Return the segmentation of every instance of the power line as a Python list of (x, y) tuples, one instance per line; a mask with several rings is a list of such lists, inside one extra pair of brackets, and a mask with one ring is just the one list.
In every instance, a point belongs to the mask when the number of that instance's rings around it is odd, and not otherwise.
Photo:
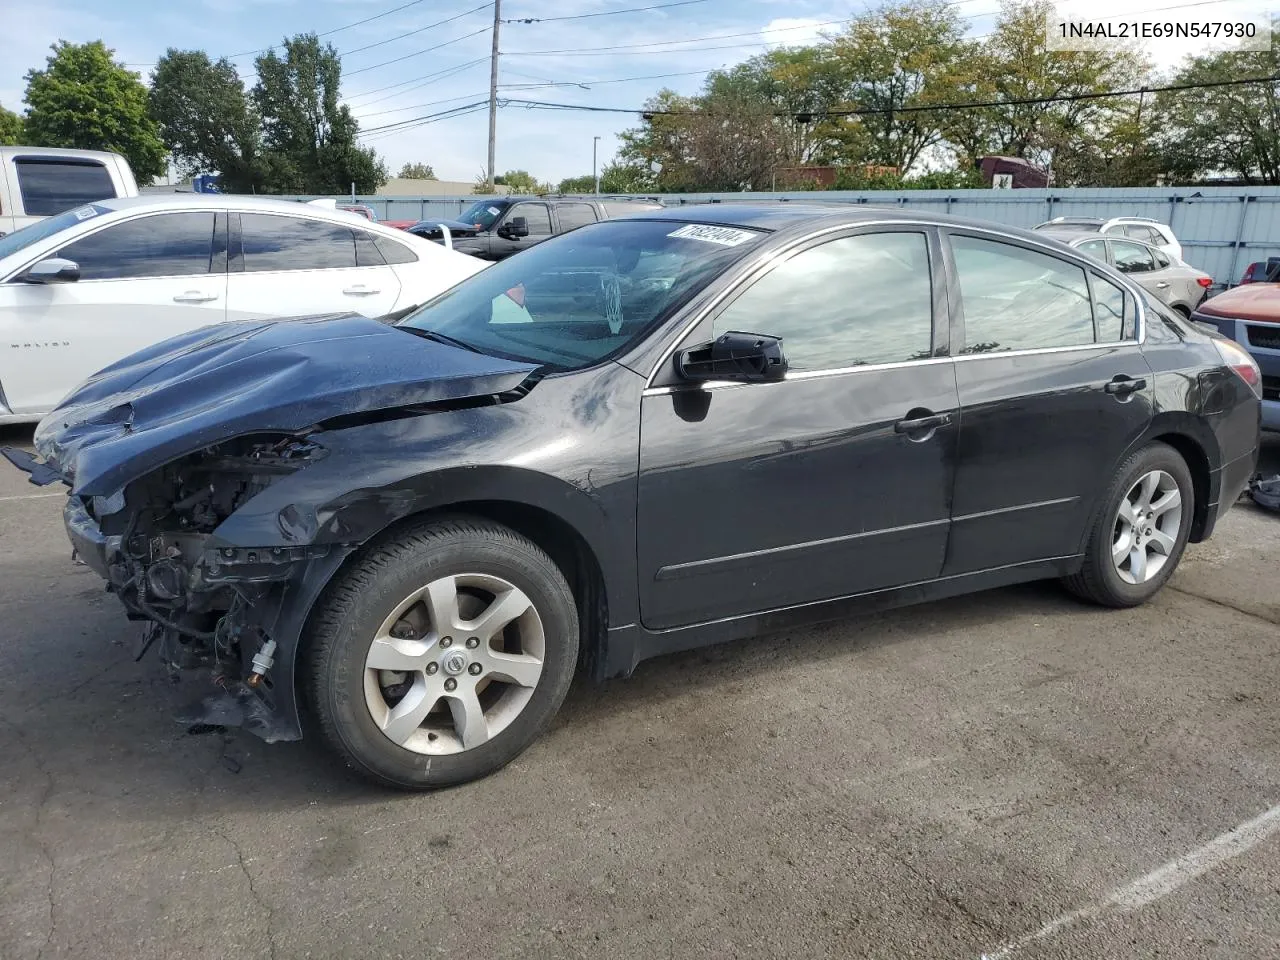
[(455, 21), (486, 9), (493, 5), (491, 1), (454, 16), (398, 35), (393, 37), (344, 52), (339, 56), (344, 57), (369, 50), (379, 46), (394, 42)]
[[(411, 0), (409, 2), (379, 14), (317, 34), (318, 37), (326, 37), (374, 21), (417, 5), (425, 0)], [(231, 59), (265, 53), (270, 50), (282, 45), (276, 44), (263, 49), (228, 55), (226, 59)]]
[[(529, 89), (544, 86), (563, 86), (568, 85), (589, 87), (608, 84), (623, 83), (655, 79), (664, 79), (676, 77), (703, 75), (713, 72), (718, 68), (710, 69), (633, 77), (596, 80), (566, 81), (549, 81), (539, 84), (514, 84), (504, 85), (509, 89)], [(507, 72), (519, 76), (527, 76), (508, 69)]]
[(389, 132), (399, 132), (412, 126), (416, 126), (436, 120), (447, 118), (461, 111), (469, 111), (477, 107), (488, 107), (488, 98), (474, 101), (472, 103), (409, 120), (392, 123), (369, 128), (361, 132), (361, 136)]
[(391, 108), (360, 115), (355, 118), (360, 122), (371, 117), (380, 116), (392, 113), (425, 108), (442, 104), (455, 102), (461, 100), (468, 100), (487, 95), (484, 91), (448, 98), (397, 108)]
[[(717, 40), (759, 36), (766, 32), (761, 30), (754, 30), (749, 32), (723, 35), (716, 35), (667, 41), (656, 41), (644, 43), (589, 48), (590, 51), (606, 52), (620, 50)], [(770, 33), (800, 30), (811, 30), (819, 27), (852, 23), (853, 19), (845, 19), (808, 23), (790, 27), (785, 27), (766, 31)], [(508, 51), (503, 55), (542, 56), (572, 54), (587, 55), (581, 48), (569, 48), (556, 50), (536, 51)], [(679, 50), (671, 51), (653, 51), (660, 53), (672, 52), (684, 52)]]
[[(465, 63), (429, 74), (350, 96), (343, 99), (349, 100), (402, 87), (409, 88), (391, 96), (397, 96), (444, 78), (455, 75), (470, 67), (489, 60), (488, 55)], [(390, 98), (382, 97), (368, 102), (365, 106)], [(417, 86), (408, 86), (416, 82)]]
[[(1280, 82), (1280, 74), (1266, 77), (1145, 87), (1131, 89), (1068, 94), (1041, 97), (885, 108), (862, 108), (843, 110), (773, 111), (772, 116), (802, 120), (835, 117), (926, 112), (943, 112), (956, 110), (1085, 101), (1123, 96)], [(571, 111), (634, 114), (646, 117), (713, 115), (699, 111), (684, 111), (638, 108), (601, 107), (527, 100), (507, 99), (504, 104), (540, 109), (555, 109)]]
[(473, 32), (400, 57), (347, 72), (344, 74), (349, 77), (414, 58), (490, 31), (490, 27), (484, 27)]
[(582, 19), (672, 8), (707, 2), (707, 0), (679, 0), (679, 2), (632, 8), (620, 10), (542, 18), (525, 18), (505, 19), (501, 22), (508, 24), (530, 24)]

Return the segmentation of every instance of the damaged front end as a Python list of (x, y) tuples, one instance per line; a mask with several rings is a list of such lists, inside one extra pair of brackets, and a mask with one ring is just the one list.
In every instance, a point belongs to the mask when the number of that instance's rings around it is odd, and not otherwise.
[(310, 602), (350, 549), (339, 545), (244, 549), (219, 544), (213, 532), (243, 504), (282, 477), (295, 473), (325, 456), (325, 448), (301, 436), (250, 436), (227, 441), (170, 464), (132, 483), (115, 498), (70, 496), (65, 509), (66, 526), (77, 557), (100, 574), (134, 620), (145, 621), (135, 660), (154, 647), (175, 680), (188, 671), (203, 672), (213, 684), (207, 694), (177, 717), (188, 725), (242, 726), (269, 742), (299, 739), (292, 679), (293, 647)]

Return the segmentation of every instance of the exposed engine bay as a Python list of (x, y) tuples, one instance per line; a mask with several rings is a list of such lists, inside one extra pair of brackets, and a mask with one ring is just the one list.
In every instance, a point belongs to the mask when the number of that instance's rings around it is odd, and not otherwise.
[(324, 456), (324, 449), (307, 439), (290, 436), (241, 437), (201, 451), (136, 480), (123, 491), (123, 506), (97, 497), (81, 498), (82, 506), (108, 540), (105, 556), (108, 590), (117, 595), (132, 619), (146, 622), (135, 656), (137, 660), (155, 646), (175, 681), (185, 671), (208, 671), (217, 691), (178, 719), (191, 724), (242, 725), (268, 740), (295, 739), (273, 713), (270, 694), (277, 644), (269, 629), (270, 600), (297, 572), (297, 565), (334, 548), (324, 546), (251, 550), (212, 547), (211, 534), (223, 521), (278, 478), (293, 473)]

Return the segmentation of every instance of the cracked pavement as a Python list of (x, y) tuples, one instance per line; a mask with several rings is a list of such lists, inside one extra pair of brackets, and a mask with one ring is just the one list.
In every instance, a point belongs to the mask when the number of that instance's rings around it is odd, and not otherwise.
[[(1280, 803), (1280, 591), (1280, 516), (1238, 505), (1211, 542), (1191, 548), (1171, 587), (1146, 608), (1112, 613), (1079, 605), (1050, 583), (1007, 589), (648, 662), (628, 681), (577, 684), (551, 732), (513, 765), (488, 780), (434, 795), (385, 794), (351, 779), (310, 743), (268, 746), (244, 734), (188, 736), (168, 714), (196, 691), (170, 685), (153, 654), (133, 663), (135, 631), (92, 573), (71, 564), (57, 497), (0, 501), (0, 959), (109, 958), (489, 957), (979, 957), (1031, 934)], [(1148, 904), (1065, 926), (1010, 953), (1021, 958), (1280, 958), (1280, 831)], [(42, 493), (0, 469), (0, 499)], [(1264, 468), (1280, 473), (1280, 442), (1269, 440)], [(0, 444), (29, 441), (30, 431), (0, 430)]]

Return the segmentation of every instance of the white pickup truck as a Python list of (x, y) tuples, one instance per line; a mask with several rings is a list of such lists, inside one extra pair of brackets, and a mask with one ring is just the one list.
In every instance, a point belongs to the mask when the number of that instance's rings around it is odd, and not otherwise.
[(88, 203), (113, 198), (138, 196), (138, 189), (134, 175), (125, 158), (115, 153), (83, 150), (18, 146), (0, 146), (0, 236), (45, 218)]

